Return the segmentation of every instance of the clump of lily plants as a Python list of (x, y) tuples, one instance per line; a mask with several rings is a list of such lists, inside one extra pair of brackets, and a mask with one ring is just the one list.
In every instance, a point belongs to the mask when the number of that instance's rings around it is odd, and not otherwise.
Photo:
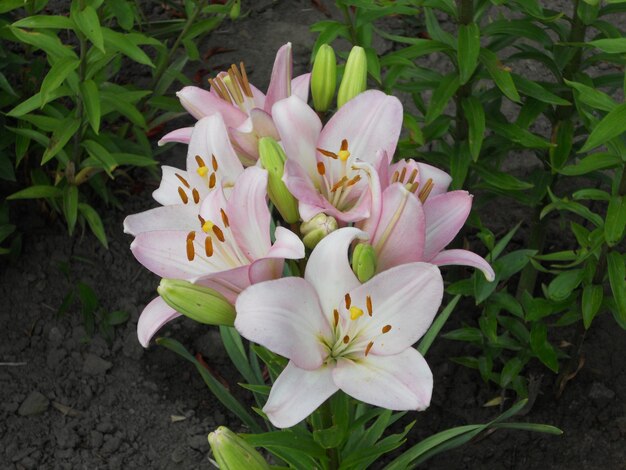
[[(126, 218), (125, 231), (135, 237), (130, 249), (141, 264), (163, 278), (156, 297), (141, 314), (137, 335), (144, 348), (164, 325), (181, 315), (219, 327), (224, 346), (252, 396), (254, 415), (247, 411), (180, 343), (168, 337), (155, 340), (194, 363), (215, 396), (243, 422), (239, 434), (222, 427), (209, 436), (215, 463), (221, 468), (269, 468), (270, 464), (294, 468), (349, 469), (365, 468), (404, 443), (415, 420), (402, 428), (389, 428), (407, 413), (424, 410), (430, 405), (434, 377), (424, 357), (454, 306), (452, 302), (438, 315), (443, 298), (446, 266), (459, 265), (479, 269), (487, 282), (494, 279), (493, 267), (480, 255), (464, 249), (446, 249), (464, 225), (472, 206), (472, 196), (464, 190), (449, 190), (451, 176), (438, 168), (412, 160), (393, 159), (404, 116), (401, 101), (380, 91), (366, 89), (367, 64), (364, 50), (355, 46), (346, 63), (336, 99), (336, 59), (330, 46), (320, 49), (312, 72), (292, 79), (291, 44), (284, 45), (277, 54), (269, 87), (265, 95), (249, 82), (242, 63), (210, 80), (211, 88), (186, 87), (177, 94), (182, 104), (198, 121), (193, 127), (176, 130), (161, 140), (188, 145), (186, 169), (163, 167), (162, 181), (153, 198), (162, 206)], [(463, 444), (490, 427), (513, 427), (559, 434), (552, 426), (504, 422), (524, 407), (523, 399), (491, 423), (464, 426), (441, 432), (386, 460), (388, 469), (410, 468), (438, 453)]]

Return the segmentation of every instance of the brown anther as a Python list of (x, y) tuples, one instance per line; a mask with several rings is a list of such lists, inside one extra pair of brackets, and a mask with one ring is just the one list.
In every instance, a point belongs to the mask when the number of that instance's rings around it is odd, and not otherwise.
[(190, 188), (190, 186), (187, 180), (179, 174), (177, 173), (175, 173), (175, 175), (181, 182), (185, 187)]
[(422, 203), (426, 203), (425, 202), (432, 190), (434, 186), (432, 179), (429, 178), (424, 185), (420, 192), (418, 196)]
[(217, 78), (213, 80), (209, 80), (210, 84), (215, 87), (217, 93), (226, 101), (231, 104), (233, 104), (231, 97), (228, 91), (223, 82), (220, 78), (216, 77)]
[(206, 165), (204, 161), (200, 155), (196, 155), (195, 158), (196, 161), (198, 165), (198, 167), (205, 167)]
[(189, 199), (183, 188), (179, 186), (178, 189), (178, 193), (181, 199), (184, 204), (187, 204)]
[(333, 311), (334, 323), (334, 327), (337, 327), (339, 320), (339, 313), (337, 309), (334, 309)]
[(343, 342), (344, 344), (348, 344), (350, 340), (349, 336), (347, 334), (345, 337), (344, 335)]
[(217, 225), (213, 225), (212, 229), (214, 233), (220, 242), (224, 242), (226, 240), (222, 231)]
[(419, 187), (419, 183), (420, 182), (416, 181), (412, 183), (408, 189), (410, 193), (415, 193)]
[(362, 179), (361, 178), (361, 177), (358, 173), (356, 176), (351, 179), (351, 180), (347, 182), (346, 187), (347, 187), (351, 186), (355, 184)]
[(220, 211), (223, 223), (226, 229), (227, 228), (229, 227), (229, 220), (227, 216), (227, 215), (223, 209), (220, 209)]
[(335, 192), (341, 187), (348, 181), (348, 177), (344, 176), (332, 186), (331, 191), (331, 192)]
[(366, 306), (368, 314), (371, 318), (373, 312), (372, 301), (370, 295), (366, 296)]
[(367, 356), (373, 346), (373, 341), (372, 341), (370, 342), (369, 342), (365, 350), (365, 356)]
[(231, 81), (227, 81), (225, 84), (236, 102), (241, 104), (243, 101), (243, 97), (240, 86), (236, 86), (239, 84), (236, 73), (233, 71), (237, 69), (233, 65), (228, 71), (228, 75)]
[(195, 237), (195, 232), (191, 231), (187, 236), (186, 243), (186, 251), (187, 257), (189, 261), (193, 261), (193, 260), (195, 256), (194, 241)]
[(193, 197), (194, 203), (198, 204), (200, 200), (200, 196), (198, 190), (195, 188), (194, 187), (192, 191), (192, 195)]
[(396, 170), (393, 175), (392, 178), (392, 183), (398, 182), (399, 176), (399, 172)]
[(215, 187), (216, 183), (216, 174), (212, 172), (209, 178), (209, 188), (211, 189)]
[(207, 236), (205, 239), (205, 252), (207, 257), (211, 257), (213, 254), (213, 247), (212, 240), (210, 236)]
[(347, 151), (348, 149), (348, 141), (345, 139), (343, 139), (341, 143), (340, 151)]
[(187, 236), (187, 241), (194, 241), (195, 239), (196, 234), (195, 231), (190, 231)]
[(391, 325), (385, 325), (382, 329), (382, 333), (384, 334), (389, 332), (392, 328)]
[(325, 166), (323, 162), (318, 162), (317, 165), (317, 170), (319, 174), (323, 176), (325, 174), (326, 170)]
[(212, 167), (214, 171), (217, 171), (218, 169), (218, 163), (216, 158), (215, 155), (212, 154), (211, 158), (212, 162)]
[(418, 169), (416, 167), (411, 173), (408, 179), (407, 183), (411, 184), (414, 183), (415, 179), (416, 178), (418, 173)]
[(349, 309), (351, 305), (351, 298), (349, 293), (346, 293), (344, 298), (345, 302), (345, 305), (346, 309)]
[(338, 155), (333, 152), (328, 151), (320, 148), (317, 148), (316, 150), (325, 156), (334, 159), (338, 159)]
[(399, 177), (399, 181), (403, 183), (406, 175), (406, 167), (403, 167)]
[(198, 216), (197, 216), (199, 220), (201, 226), (205, 224), (206, 220), (200, 215), (198, 213)]
[(242, 80), (242, 83), (244, 91), (248, 97), (253, 97), (253, 95), (249, 82), (245, 69), (244, 63), (240, 61), (240, 72)]

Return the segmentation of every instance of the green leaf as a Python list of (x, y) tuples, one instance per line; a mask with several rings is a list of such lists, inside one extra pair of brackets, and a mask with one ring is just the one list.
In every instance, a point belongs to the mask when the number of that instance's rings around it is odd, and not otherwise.
[(130, 3), (125, 0), (108, 0), (107, 3), (114, 15), (117, 19), (118, 23), (121, 27), (127, 31), (132, 30), (134, 23), (134, 15), (133, 10)]
[(599, 39), (587, 42), (586, 45), (595, 47), (605, 52), (610, 53), (626, 53), (626, 38), (621, 38)]
[(616, 251), (612, 251), (607, 254), (607, 258), (609, 280), (615, 303), (617, 316), (624, 322), (626, 322), (626, 283), (625, 279), (626, 275), (626, 270), (622, 254)]
[(553, 371), (553, 372), (558, 373), (559, 365), (556, 352), (552, 346), (548, 341), (547, 336), (547, 328), (545, 324), (538, 322), (533, 324), (530, 336), (530, 344), (533, 351), (541, 362)]
[(36, 29), (42, 28), (47, 29), (74, 29), (75, 26), (73, 21), (65, 16), (47, 15), (34, 15), (19, 20), (12, 24), (13, 27)]
[(106, 314), (105, 317), (106, 320), (109, 325), (114, 326), (120, 325), (125, 323), (130, 319), (130, 315), (127, 311), (116, 310), (118, 311), (113, 311)]
[(626, 102), (616, 107), (605, 116), (594, 128), (584, 145), (579, 152), (586, 152), (601, 145), (618, 136), (626, 131)]
[(251, 384), (259, 384), (263, 383), (262, 378), (258, 378), (250, 366), (241, 338), (238, 333), (234, 328), (225, 326), (220, 326), (220, 335), (224, 346), (232, 362), (247, 382)]
[(33, 47), (41, 49), (58, 60), (63, 57), (77, 58), (77, 56), (70, 47), (64, 45), (54, 33), (46, 31), (26, 31), (12, 26), (8, 28), (21, 42), (32, 45)]
[(78, 212), (78, 190), (77, 186), (73, 185), (68, 185), (64, 188), (63, 195), (63, 210), (67, 221), (69, 234), (72, 235), (77, 220)]
[(502, 65), (495, 53), (487, 49), (481, 48), (479, 56), (480, 60), (485, 66), (489, 74), (492, 78), (494, 82), (504, 95), (512, 101), (519, 103), (522, 101), (521, 100), (518, 92), (509, 70)]
[(461, 297), (460, 295), (456, 295), (447, 305), (441, 313), (436, 318), (428, 330), (419, 343), (417, 349), (423, 357), (426, 355), (429, 349), (438, 335), (456, 306)]
[(44, 152), (41, 163), (42, 166), (61, 151), (78, 130), (80, 126), (80, 120), (77, 119), (70, 114), (64, 119), (60, 121), (58, 126), (51, 136), (48, 146)]
[(98, 135), (101, 116), (100, 98), (97, 84), (93, 80), (89, 79), (81, 83), (80, 86), (81, 95), (85, 111), (91, 127), (96, 134)]
[(626, 226), (626, 196), (612, 196), (608, 205), (605, 221), (605, 237), (607, 244), (611, 247), (618, 244), (622, 240)]
[(544, 103), (562, 106), (568, 106), (572, 104), (570, 102), (552, 93), (538, 83), (534, 82), (516, 74), (512, 74), (513, 79), (516, 86), (523, 94), (536, 99), (537, 100)]
[(51, 198), (58, 198), (63, 195), (63, 191), (59, 188), (54, 186), (42, 185), (34, 185), (7, 196), (6, 200), (28, 199)]
[(9, 116), (16, 117), (20, 117), (36, 109), (42, 108), (46, 103), (57, 99), (63, 97), (70, 95), (71, 92), (69, 88), (65, 86), (61, 86), (51, 91), (50, 91), (46, 101), (44, 101), (42, 94), (38, 93), (29, 98), (12, 109), (6, 114)]
[(478, 159), (484, 138), (485, 128), (485, 114), (482, 104), (479, 99), (473, 96), (470, 96), (463, 99), (462, 105), (465, 116), (469, 126), (469, 133), (468, 137), (470, 153), (475, 163)]
[(500, 386), (504, 388), (508, 385), (518, 376), (522, 369), (524, 365), (520, 358), (514, 357), (507, 361), (502, 370), (500, 376)]
[(595, 88), (576, 82), (564, 79), (565, 83), (577, 91), (577, 99), (593, 108), (609, 112), (613, 110), (617, 105), (611, 97), (605, 93)]
[(76, 13), (73, 18), (74, 21), (82, 32), (102, 53), (106, 53), (104, 46), (103, 34), (97, 12), (92, 6), (87, 5), (83, 10)]
[(91, 230), (101, 243), (104, 247), (108, 249), (108, 243), (106, 235), (103, 224), (100, 217), (96, 211), (89, 205), (85, 203), (79, 203), (78, 208), (81, 214), (87, 222)]
[(572, 165), (566, 166), (557, 171), (560, 173), (567, 176), (578, 176), (590, 173), (594, 171), (607, 169), (616, 167), (622, 164), (622, 159), (618, 156), (607, 153), (595, 153), (587, 156)]
[(474, 23), (462, 24), (459, 27), (458, 37), (457, 58), (459, 69), (460, 84), (464, 84), (469, 80), (477, 66), (480, 49), (480, 31), (478, 26)]
[(533, 184), (521, 180), (508, 173), (498, 171), (490, 168), (479, 163), (479, 164), (475, 166), (475, 169), (486, 185), (492, 187), (507, 191), (524, 190), (532, 188)]
[(549, 153), (550, 163), (554, 172), (557, 172), (568, 160), (571, 152), (574, 134), (574, 125), (572, 119), (564, 119), (566, 120), (559, 121), (553, 129), (553, 142), (554, 146), (549, 149)]
[(83, 282), (79, 282), (77, 286), (82, 308), (82, 313), (86, 331), (90, 336), (94, 333), (95, 325), (95, 313), (99, 305), (99, 301), (95, 293), (91, 287)]
[(169, 349), (193, 364), (201, 375), (205, 383), (216, 398), (228, 409), (241, 419), (243, 423), (256, 432), (260, 431), (260, 426), (252, 417), (240, 403), (237, 399), (233, 397), (219, 381), (197, 360), (190, 354), (182, 344), (175, 340), (170, 338), (157, 338), (156, 343)]
[(482, 332), (478, 328), (468, 327), (464, 327), (459, 329), (453, 330), (442, 335), (443, 338), (451, 340), (468, 342), (481, 343), (483, 338)]
[(42, 106), (49, 101), (49, 97), (52, 91), (56, 90), (64, 81), (68, 76), (71, 73), (79, 66), (80, 62), (78, 59), (68, 57), (64, 57), (55, 62), (46, 76), (43, 81), (40, 89)]
[(495, 133), (515, 143), (527, 148), (536, 148), (543, 149), (550, 148), (551, 144), (542, 138), (521, 127), (516, 124), (504, 122), (493, 119), (488, 119), (487, 124)]
[(455, 75), (451, 74), (444, 77), (433, 93), (425, 118), (426, 125), (432, 123), (435, 119), (441, 115), (446, 106), (454, 95), (459, 87), (459, 77)]
[(117, 162), (111, 155), (109, 151), (97, 142), (92, 140), (86, 140), (80, 144), (87, 150), (88, 154), (99, 161), (106, 172), (112, 177), (111, 173), (117, 166)]
[(582, 281), (584, 273), (582, 269), (576, 269), (574, 270), (570, 270), (559, 273), (549, 284), (547, 290), (547, 297), (553, 301), (558, 302), (566, 300), (579, 285)]
[(141, 64), (149, 66), (153, 68), (155, 67), (150, 59), (143, 50), (129, 40), (125, 34), (119, 33), (108, 28), (102, 28), (102, 32), (105, 46), (108, 48), (110, 47), (119, 51), (131, 59)]
[(599, 311), (604, 297), (603, 286), (590, 284), (584, 287), (582, 295), (581, 305), (583, 322), (586, 330), (590, 327), (593, 320)]

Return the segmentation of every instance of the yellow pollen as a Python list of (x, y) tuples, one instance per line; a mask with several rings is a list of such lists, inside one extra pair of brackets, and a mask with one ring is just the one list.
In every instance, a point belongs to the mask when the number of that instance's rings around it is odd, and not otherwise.
[(208, 167), (204, 166), (200, 166), (197, 170), (197, 173), (202, 177), (206, 176), (206, 175), (209, 171)]
[(350, 312), (350, 316), (351, 320), (355, 320), (362, 316), (364, 314), (363, 310), (355, 306), (351, 306), (349, 310)]
[(345, 162), (350, 156), (350, 152), (347, 150), (340, 150), (337, 155), (339, 159)]
[(214, 225), (211, 221), (205, 221), (202, 226), (202, 230), (206, 233), (207, 233), (213, 229)]

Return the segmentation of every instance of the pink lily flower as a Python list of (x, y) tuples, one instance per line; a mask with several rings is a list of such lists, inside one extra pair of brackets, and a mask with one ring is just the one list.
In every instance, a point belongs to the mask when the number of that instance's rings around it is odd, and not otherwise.
[(406, 159), (387, 167), (381, 165), (380, 173), (382, 193), (382, 197), (374, 197), (375, 205), (372, 216), (359, 226), (370, 235), (370, 242), (377, 254), (379, 272), (401, 264), (419, 261), (428, 262), (439, 266), (450, 265), (465, 265), (480, 269), (488, 280), (492, 281), (495, 277), (494, 271), (486, 260), (471, 251), (459, 249), (446, 250), (444, 249), (455, 237), (463, 226), (471, 210), (472, 196), (466, 191), (447, 191), (451, 178), (448, 174), (429, 165)]
[(372, 200), (370, 186), (377, 183), (374, 169), (382, 165), (388, 165), (390, 161), (380, 161), (385, 155), (393, 155), (402, 126), (402, 106), (398, 99), (375, 90), (370, 90), (359, 95), (340, 108), (323, 129), (321, 121), (313, 109), (304, 102), (292, 97), (276, 103), (271, 111), (287, 156), (285, 168), (284, 181), (289, 190), (299, 202), (299, 210), (303, 220), (309, 220), (322, 211), (344, 223), (355, 222), (369, 217)]
[[(215, 189), (206, 195), (200, 207), (188, 205), (172, 205), (158, 208), (128, 217), (124, 224), (127, 232), (136, 236), (130, 248), (138, 261), (151, 271), (162, 277), (188, 280), (217, 290), (233, 304), (241, 291), (252, 284), (281, 276), (284, 259), (299, 259), (305, 256), (304, 246), (296, 235), (283, 227), (276, 227), (274, 245), (270, 240), (270, 214), (266, 201), (267, 172), (257, 167), (249, 167), (238, 177), (228, 197), (219, 181)], [(138, 324), (138, 336), (144, 347), (162, 325), (176, 317), (177, 313), (158, 298), (146, 307)]]
[[(193, 86), (187, 86), (177, 93), (182, 105), (194, 118), (199, 119), (217, 113), (221, 113), (229, 130), (230, 138), (235, 146), (239, 157), (246, 166), (254, 165), (258, 159), (258, 140), (262, 137), (271, 137), (278, 140), (278, 133), (271, 117), (272, 106), (278, 101), (293, 95), (306, 102), (308, 98), (310, 74), (304, 74), (292, 79), (292, 53), (291, 42), (282, 46), (277, 52), (267, 93), (266, 95), (249, 83), (243, 62), (238, 68), (235, 64), (226, 72), (219, 73), (215, 79), (210, 79), (211, 91)], [(169, 142), (189, 143), (192, 128), (182, 128), (169, 133), (159, 141), (159, 145)]]
[(329, 397), (340, 389), (358, 400), (392, 410), (423, 410), (429, 406), (433, 384), (432, 374), (424, 358), (411, 346), (427, 331), (441, 303), (444, 283), (437, 267), (426, 263), (410, 263), (385, 271), (361, 285), (351, 270), (347, 257), (348, 247), (355, 238), (367, 237), (365, 233), (349, 226), (334, 232), (322, 240), (310, 256), (304, 278), (289, 277), (253, 285), (242, 292), (237, 300), (235, 326), (243, 336), (289, 359), (288, 365), (276, 380), (263, 410), (274, 425), (281, 428), (293, 426), (308, 416)]

